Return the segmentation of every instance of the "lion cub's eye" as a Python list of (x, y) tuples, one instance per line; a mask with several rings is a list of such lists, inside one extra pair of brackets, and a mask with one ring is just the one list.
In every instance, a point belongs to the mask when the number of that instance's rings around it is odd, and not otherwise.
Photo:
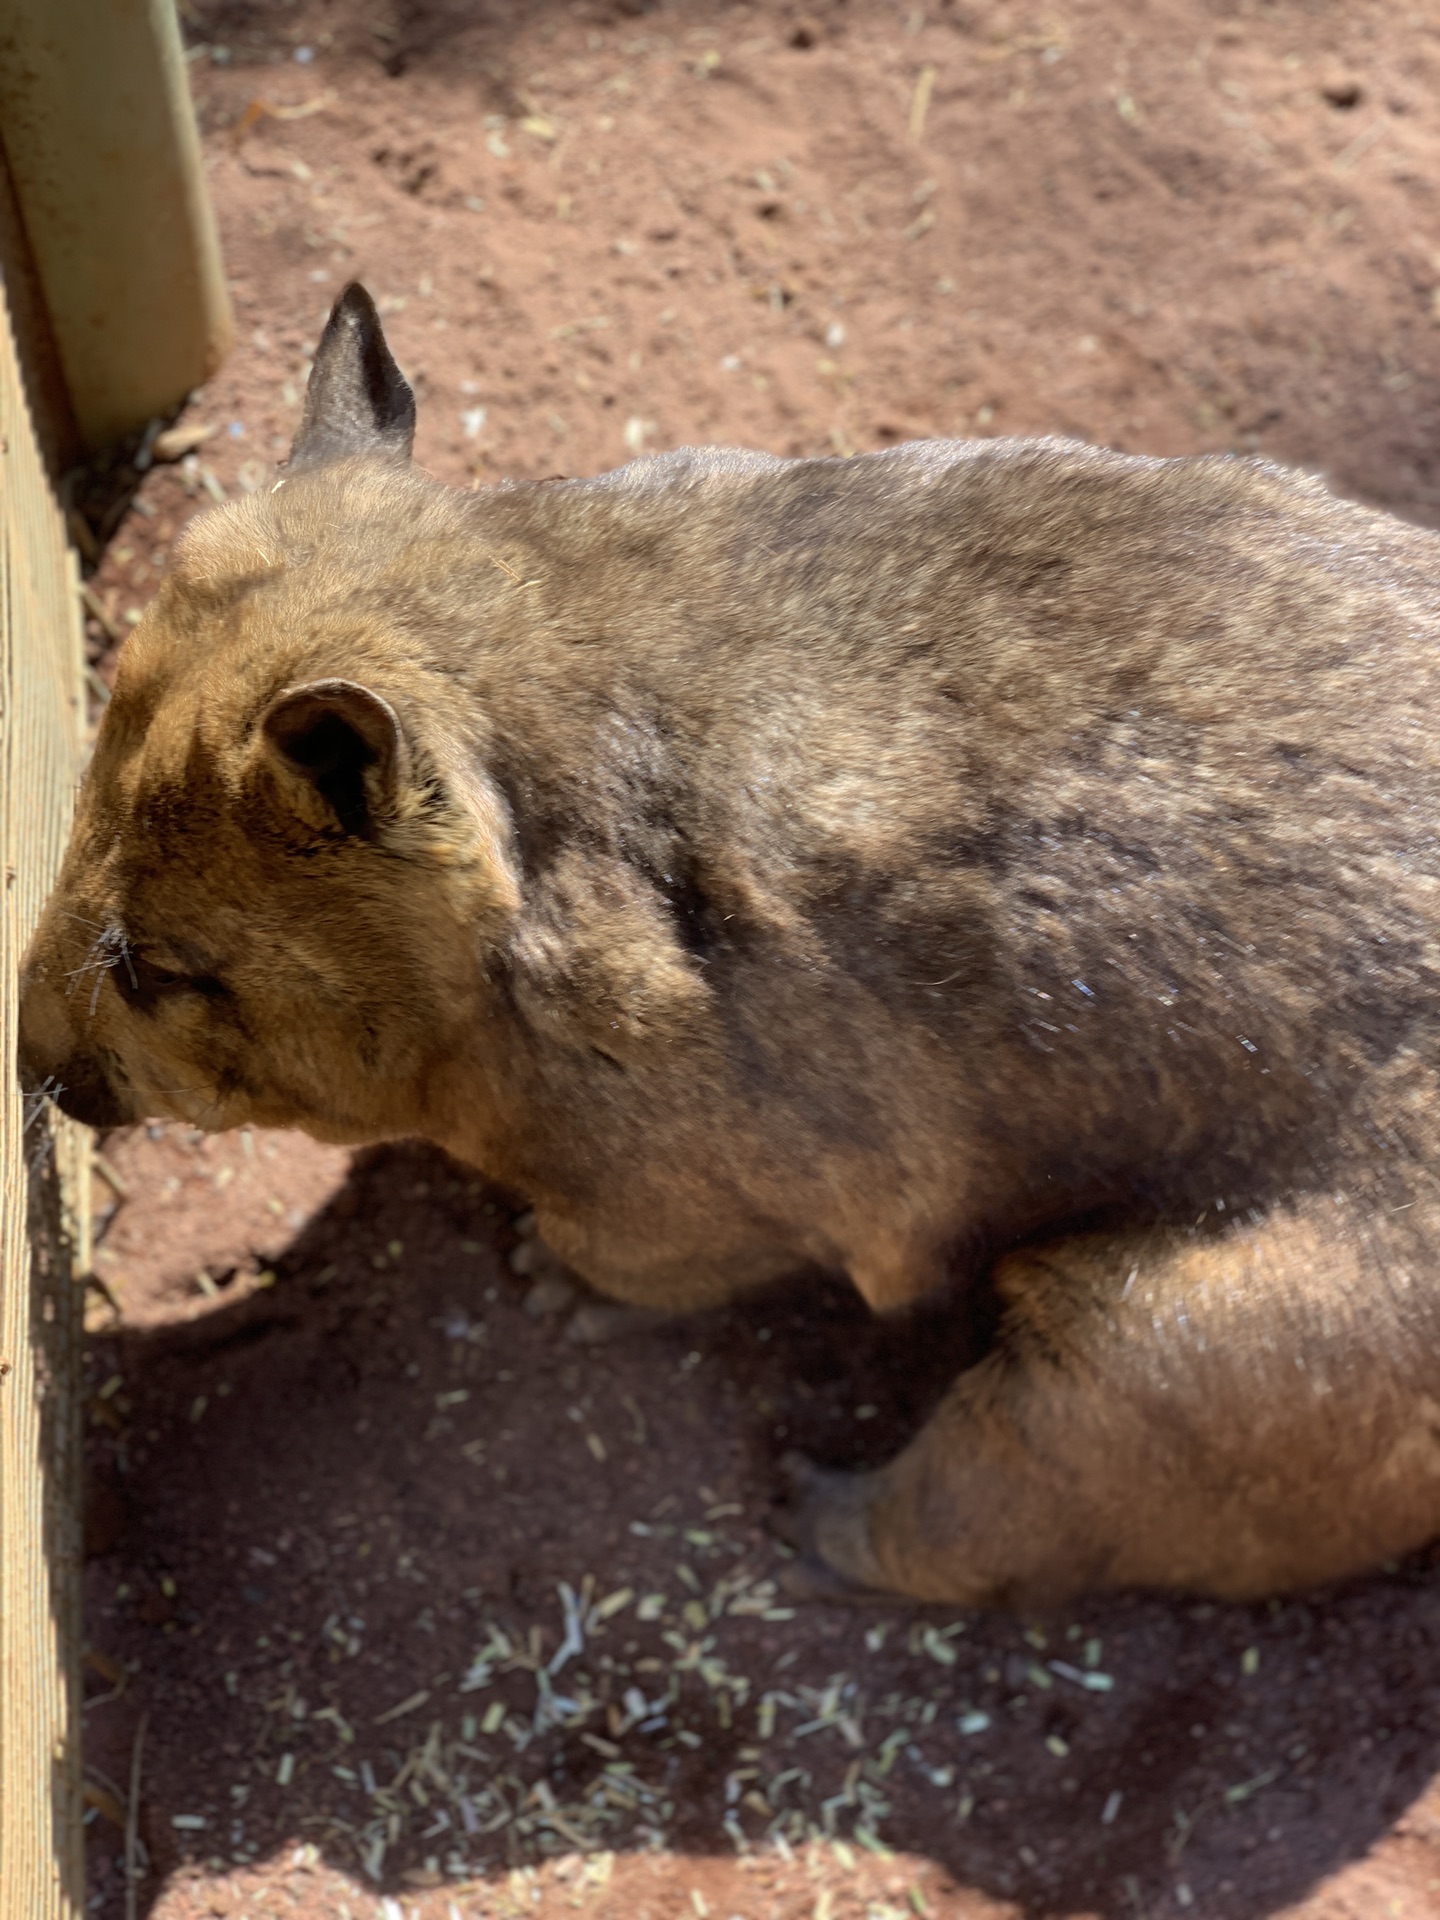
[(193, 973), (170, 967), (140, 954), (134, 954), (132, 958), (133, 968), (133, 990), (140, 999), (183, 993), (189, 993), (211, 998), (221, 995), (226, 991), (221, 981), (213, 975)]

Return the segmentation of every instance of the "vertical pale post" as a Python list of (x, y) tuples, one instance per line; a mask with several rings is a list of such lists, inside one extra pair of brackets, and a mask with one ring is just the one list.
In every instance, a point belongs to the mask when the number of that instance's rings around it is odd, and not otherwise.
[(79, 437), (95, 451), (170, 409), (214, 371), (230, 341), (229, 307), (172, 0), (0, 0), (0, 771), (0, 1920), (80, 1920), (84, 1910), (80, 1738), (80, 1352), (88, 1213), (89, 1136), (45, 1110), (27, 1112), (15, 1075), (18, 964), (62, 855), (79, 766), (84, 660), (75, 569), (40, 447), (55, 459)]
[(80, 1491), (79, 1360), (89, 1137), (41, 1112), (27, 1113), (15, 1076), (18, 962), (57, 868), (69, 825), (79, 761), (83, 657), (75, 571), (29, 414), (4, 291), (0, 286), (0, 1698), (0, 1920), (78, 1920), (84, 1909), (80, 1815)]
[(94, 450), (168, 411), (215, 371), (231, 340), (229, 307), (173, 0), (0, 0), (0, 135), (74, 414), (83, 438)]

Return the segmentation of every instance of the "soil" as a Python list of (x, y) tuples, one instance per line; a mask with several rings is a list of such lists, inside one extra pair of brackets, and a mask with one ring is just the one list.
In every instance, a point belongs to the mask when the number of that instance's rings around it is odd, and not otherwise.
[[(137, 1909), (160, 1920), (281, 1915), (428, 1920), (581, 1911), (618, 1920), (895, 1920), (895, 1916), (1414, 1916), (1440, 1913), (1440, 1675), (1433, 1553), (1339, 1591), (1248, 1608), (1122, 1597), (1035, 1621), (890, 1607), (858, 1612), (785, 1606), (767, 1519), (786, 1447), (845, 1463), (886, 1458), (922, 1418), (978, 1337), (943, 1305), (882, 1327), (836, 1282), (807, 1278), (738, 1309), (581, 1352), (525, 1309), (525, 1203), (419, 1145), (345, 1154), (290, 1135), (212, 1136), (157, 1124), (102, 1141), (89, 1356), (87, 1753), (92, 1911), (126, 1913), (124, 1815), (138, 1766)], [(420, 398), (419, 458), (452, 483), (589, 471), (687, 440), (844, 455), (915, 435), (1059, 432), (1144, 452), (1261, 451), (1425, 524), (1440, 524), (1440, 5), (1068, 0), (1040, 8), (825, 0), (759, 5), (443, 0), (181, 0), (237, 318), (236, 351), (176, 422), (192, 449), (149, 435), (75, 488), (77, 537), (89, 546), (97, 697), (186, 517), (213, 499), (266, 485), (297, 421), (309, 347), (340, 284), (365, 279)]]

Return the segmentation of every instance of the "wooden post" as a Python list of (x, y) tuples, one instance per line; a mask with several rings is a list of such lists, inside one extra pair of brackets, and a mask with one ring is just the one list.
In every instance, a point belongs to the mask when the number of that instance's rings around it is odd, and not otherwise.
[(75, 570), (27, 401), (5, 294), (0, 286), (0, 1061), (0, 1506), (0, 1920), (79, 1920), (85, 1908), (80, 1815), (80, 1352), (87, 1253), (89, 1136), (33, 1103), (28, 1112), (15, 1079), (18, 962), (58, 865), (68, 830), (79, 763), (84, 661)]
[(88, 1250), (90, 1135), (60, 1120), (42, 1099), (27, 1106), (15, 1079), (18, 963), (60, 862), (80, 763), (84, 659), (76, 571), (49, 478), (80, 442), (95, 450), (168, 411), (214, 371), (230, 339), (228, 307), (172, 0), (0, 0), (0, 1920), (80, 1920), (84, 1912), (80, 1695), (80, 1347)]
[(229, 345), (232, 324), (172, 0), (0, 0), (0, 137), (76, 421), (85, 443), (94, 451), (171, 409), (214, 371)]

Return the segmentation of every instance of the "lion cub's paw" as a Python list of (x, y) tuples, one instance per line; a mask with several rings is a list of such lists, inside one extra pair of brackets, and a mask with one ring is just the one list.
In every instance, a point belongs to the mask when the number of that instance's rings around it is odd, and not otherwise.
[(539, 1319), (573, 1310), (581, 1296), (581, 1290), (575, 1279), (559, 1271), (543, 1274), (532, 1281), (525, 1294), (523, 1304), (524, 1310), (530, 1317)]
[(564, 1338), (571, 1343), (588, 1346), (601, 1345), (647, 1332), (668, 1322), (675, 1317), (659, 1310), (605, 1299), (586, 1299), (576, 1306), (565, 1325)]
[(537, 1235), (534, 1213), (525, 1213), (515, 1223), (520, 1237), (508, 1260), (511, 1271), (529, 1282), (523, 1300), (524, 1310), (533, 1319), (572, 1314), (586, 1298), (588, 1291), (577, 1275), (562, 1262)]
[(844, 1604), (871, 1604), (895, 1600), (894, 1590), (887, 1589), (869, 1541), (867, 1517), (870, 1499), (869, 1476), (824, 1468), (793, 1451), (781, 1458), (780, 1469), (785, 1484), (782, 1502), (772, 1513), (771, 1528), (798, 1556), (782, 1568), (779, 1581), (790, 1598)]
[(530, 1278), (523, 1304), (526, 1313), (536, 1319), (560, 1318), (563, 1322), (562, 1337), (569, 1343), (585, 1346), (601, 1345), (653, 1329), (672, 1317), (662, 1311), (597, 1296), (536, 1237), (532, 1226), (527, 1229), (522, 1223), (522, 1240), (511, 1257), (511, 1269)]

